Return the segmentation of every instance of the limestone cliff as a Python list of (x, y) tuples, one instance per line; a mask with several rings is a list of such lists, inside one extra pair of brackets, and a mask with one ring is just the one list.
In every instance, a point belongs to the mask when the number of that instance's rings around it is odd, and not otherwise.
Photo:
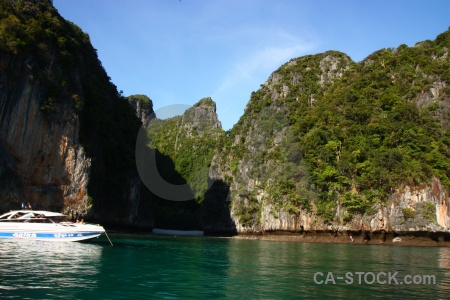
[(150, 202), (152, 196), (141, 192), (141, 185), (134, 160), (134, 147), (140, 123), (126, 99), (120, 96), (98, 59), (96, 51), (90, 43), (89, 36), (73, 24), (63, 19), (48, 0), (27, 2), (17, 1), (1, 1), (0, 21), (0, 123), (0, 210), (19, 209), (22, 202), (31, 204), (33, 208), (60, 211), (108, 224), (147, 227), (151, 227), (152, 222)]
[(236, 231), (240, 233), (262, 232), (268, 230), (298, 230), (304, 221), (312, 220), (312, 213), (296, 208), (301, 205), (296, 194), (301, 193), (305, 201), (310, 201), (314, 195), (308, 190), (309, 176), (299, 146), (292, 127), (292, 118), (300, 118), (307, 115), (316, 101), (322, 97), (337, 78), (341, 77), (344, 72), (354, 64), (349, 57), (342, 53), (330, 51), (322, 54), (293, 59), (272, 74), (260, 90), (253, 92), (244, 114), (236, 125), (232, 129), (223, 148), (216, 153), (212, 162), (209, 177), (214, 180), (218, 180), (229, 185), (229, 200), (231, 204), (230, 214), (235, 226), (226, 223), (223, 229), (218, 223), (213, 231)]
[(153, 103), (151, 99), (144, 95), (132, 95), (127, 97), (128, 101), (131, 106), (135, 111), (135, 114), (141, 122), (143, 127), (147, 127), (152, 119), (154, 118), (153, 105)]
[(224, 144), (214, 155), (209, 176), (227, 188), (212, 193), (211, 198), (220, 197), (227, 199), (231, 221), (217, 222), (209, 229), (213, 232), (259, 233), (268, 231), (381, 232), (407, 233), (416, 232), (446, 232), (449, 227), (448, 167), (448, 109), (450, 101), (448, 72), (442, 71), (450, 66), (448, 52), (450, 39), (448, 30), (433, 41), (419, 43), (411, 49), (404, 45), (394, 49), (384, 49), (376, 52), (357, 65), (344, 54), (332, 51), (321, 54), (293, 59), (274, 72), (260, 90), (253, 92), (244, 114), (231, 131)]
[[(34, 207), (44, 207), (58, 211), (75, 203), (82, 206), (81, 210), (86, 212), (89, 208), (87, 193), (87, 186), (91, 162), (79, 142), (79, 118), (74, 109), (74, 104), (71, 98), (62, 99), (52, 113), (47, 114), (41, 109), (43, 95), (45, 88), (36, 74), (39, 67), (30, 57), (3, 53), (0, 57), (0, 134), (1, 146), (5, 155), (3, 159), (3, 173), (9, 172), (10, 176), (2, 177), (4, 188), (16, 182), (23, 189), (2, 189), (5, 194), (1, 203), (1, 209), (20, 208), (22, 202), (29, 202)], [(46, 71), (50, 74), (55, 74), (56, 65), (50, 65)]]

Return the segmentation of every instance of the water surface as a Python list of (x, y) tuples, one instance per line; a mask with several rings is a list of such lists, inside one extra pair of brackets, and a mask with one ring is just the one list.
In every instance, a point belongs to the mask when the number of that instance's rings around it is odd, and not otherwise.
[[(110, 246), (106, 239), (101, 238), (88, 243), (64, 243), (13, 241), (0, 240), (0, 299), (297, 299), (352, 298), (383, 299), (389, 297), (399, 299), (450, 299), (450, 249), (443, 247), (407, 247), (397, 246), (302, 243), (222, 238), (145, 236), (131, 235), (112, 235), (114, 246)], [(424, 275), (432, 275), (435, 281), (417, 283)], [(398, 272), (394, 280), (389, 280), (389, 273)], [(410, 275), (411, 285), (403, 281), (406, 275)], [(346, 274), (353, 275), (351, 284)]]

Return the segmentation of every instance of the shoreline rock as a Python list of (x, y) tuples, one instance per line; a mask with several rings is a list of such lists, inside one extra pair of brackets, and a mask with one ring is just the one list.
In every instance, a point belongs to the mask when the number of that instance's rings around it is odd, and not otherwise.
[(238, 239), (245, 239), (264, 240), (290, 242), (324, 243), (341, 244), (377, 245), (389, 245), (412, 246), (439, 246), (450, 247), (450, 232), (392, 232), (378, 231), (370, 232), (361, 230), (359, 231), (347, 231), (343, 232), (329, 231), (310, 231), (298, 232), (276, 231), (267, 232), (256, 234), (239, 234), (231, 237)]

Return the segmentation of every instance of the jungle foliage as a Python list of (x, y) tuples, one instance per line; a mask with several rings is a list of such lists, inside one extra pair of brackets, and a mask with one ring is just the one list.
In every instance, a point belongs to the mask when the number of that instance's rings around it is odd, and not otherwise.
[[(415, 186), (429, 182), (432, 176), (439, 178), (446, 188), (450, 189), (450, 142), (449, 127), (450, 75), (450, 31), (446, 31), (432, 41), (424, 41), (412, 47), (401, 45), (397, 48), (383, 49), (375, 52), (359, 63), (354, 63), (344, 54), (334, 51), (294, 59), (279, 68), (259, 90), (253, 93), (244, 113), (237, 125), (231, 131), (226, 146), (231, 157), (230, 170), (234, 181), (257, 178), (268, 193), (267, 200), (294, 214), (301, 209), (310, 210), (313, 206), (325, 221), (335, 221), (338, 206), (345, 208), (345, 214), (339, 216), (344, 222), (350, 220), (354, 214), (374, 213), (373, 204), (385, 204), (393, 191), (405, 184)], [(253, 219), (257, 220), (259, 213), (254, 202), (236, 200), (236, 212), (242, 212), (242, 223), (250, 223), (248, 211), (253, 211)], [(248, 178), (237, 173), (245, 166), (253, 170), (246, 174)], [(246, 193), (247, 198), (251, 200), (258, 189)], [(277, 135), (283, 137), (285, 143), (276, 142)], [(276, 172), (281, 165), (282, 171)]]
[[(149, 147), (154, 148), (173, 160), (175, 170), (190, 185), (197, 203), (203, 203), (204, 195), (208, 188), (208, 174), (212, 158), (224, 134), (222, 129), (211, 126), (210, 114), (201, 115), (200, 120), (190, 116), (190, 112), (197, 110), (201, 110), (210, 106), (215, 105), (211, 98), (204, 98), (189, 109), (183, 115), (164, 120), (156, 119), (151, 122), (148, 128)], [(173, 184), (181, 184), (170, 178), (165, 179)]]

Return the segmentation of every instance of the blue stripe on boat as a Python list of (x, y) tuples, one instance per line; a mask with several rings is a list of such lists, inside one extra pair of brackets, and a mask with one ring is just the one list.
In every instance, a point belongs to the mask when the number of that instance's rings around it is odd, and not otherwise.
[(82, 232), (74, 233), (43, 233), (23, 232), (0, 232), (0, 238), (38, 238), (59, 239), (70, 238), (83, 237), (87, 237), (101, 234), (103, 232), (86, 232), (80, 233)]

